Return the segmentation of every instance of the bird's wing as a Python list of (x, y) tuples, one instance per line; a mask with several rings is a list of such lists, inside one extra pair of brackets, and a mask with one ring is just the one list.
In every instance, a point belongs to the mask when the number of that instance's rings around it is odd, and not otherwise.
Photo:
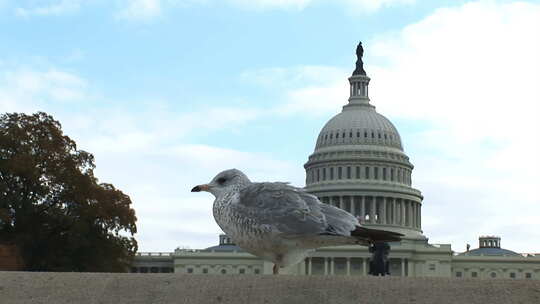
[(284, 183), (254, 183), (240, 191), (240, 195), (235, 208), (261, 226), (269, 228), (285, 237), (306, 236), (311, 236), (324, 234), (350, 236), (358, 222), (352, 215), (338, 208), (321, 203), (316, 196), (308, 193), (301, 189), (290, 186)]

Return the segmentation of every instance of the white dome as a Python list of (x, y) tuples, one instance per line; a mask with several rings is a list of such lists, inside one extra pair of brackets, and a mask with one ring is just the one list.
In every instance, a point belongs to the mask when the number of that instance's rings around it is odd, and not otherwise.
[(315, 150), (323, 147), (345, 145), (379, 145), (393, 147), (403, 151), (400, 135), (394, 125), (384, 116), (376, 112), (375, 108), (368, 104), (363, 105), (351, 105), (345, 106), (342, 112), (338, 114), (328, 121), (319, 134)]

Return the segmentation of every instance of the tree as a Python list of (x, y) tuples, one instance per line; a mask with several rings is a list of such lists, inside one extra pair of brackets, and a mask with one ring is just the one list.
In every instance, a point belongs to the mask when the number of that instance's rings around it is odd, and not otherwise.
[(95, 167), (93, 154), (77, 149), (75, 142), (63, 134), (60, 123), (45, 113), (40, 112), (32, 115), (17, 113), (0, 114), (0, 240), (14, 244), (20, 249), (27, 270), (50, 271), (84, 271), (117, 272), (126, 271), (137, 249), (137, 243), (133, 236), (136, 232), (136, 217), (129, 197), (111, 184), (99, 183), (92, 173)]

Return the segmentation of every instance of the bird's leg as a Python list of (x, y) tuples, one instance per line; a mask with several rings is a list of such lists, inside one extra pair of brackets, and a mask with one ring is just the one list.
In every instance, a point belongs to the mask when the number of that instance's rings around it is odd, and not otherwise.
[(279, 268), (277, 264), (274, 264), (273, 269), (273, 273), (274, 275), (278, 275), (279, 273)]

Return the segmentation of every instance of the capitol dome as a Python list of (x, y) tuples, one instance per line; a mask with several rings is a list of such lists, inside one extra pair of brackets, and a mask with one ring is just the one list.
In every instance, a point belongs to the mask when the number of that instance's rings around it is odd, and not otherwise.
[(345, 145), (355, 145), (360, 144), (385, 146), (403, 150), (399, 133), (393, 124), (385, 117), (377, 112), (373, 106), (369, 105), (363, 106), (345, 106), (342, 112), (338, 114), (328, 121), (319, 134), (316, 146), (316, 149), (332, 146)]
[(304, 166), (306, 171), (306, 191), (315, 195), (323, 202), (343, 209), (354, 215), (366, 226), (398, 232), (404, 234), (406, 239), (427, 240), (421, 229), (421, 216), (422, 196), (420, 191), (412, 187), (412, 173), (413, 167), (404, 151), (399, 133), (394, 125), (385, 117), (378, 113), (370, 101), (368, 89), (370, 80), (363, 68), (362, 56), (364, 51), (360, 43), (357, 53), (356, 68), (349, 80), (350, 86), (350, 96), (347, 103), (342, 110), (325, 124), (316, 140), (314, 151)]

